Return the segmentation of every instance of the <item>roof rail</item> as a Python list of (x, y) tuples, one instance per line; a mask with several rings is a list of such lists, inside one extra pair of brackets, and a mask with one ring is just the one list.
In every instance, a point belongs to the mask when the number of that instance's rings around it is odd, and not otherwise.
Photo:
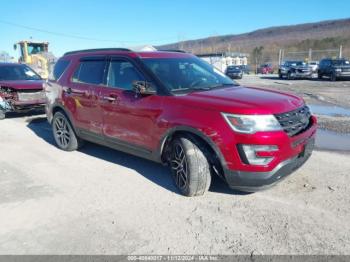
[(67, 52), (64, 55), (64, 56), (74, 54), (86, 52), (90, 52), (105, 51), (125, 51), (127, 52), (132, 50), (125, 48), (99, 48), (97, 49), (91, 49), (79, 50)]
[(183, 50), (171, 49), (165, 49), (163, 50), (158, 50), (156, 51), (165, 52), (174, 52), (187, 53), (187, 52)]

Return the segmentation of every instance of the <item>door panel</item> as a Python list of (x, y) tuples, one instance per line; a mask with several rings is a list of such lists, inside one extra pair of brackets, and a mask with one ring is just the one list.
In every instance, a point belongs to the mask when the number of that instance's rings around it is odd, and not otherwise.
[[(140, 97), (135, 97), (135, 93), (128, 91), (122, 91), (118, 92), (110, 88), (104, 88), (100, 95), (106, 98), (104, 100), (101, 104), (101, 109), (103, 113), (103, 132), (107, 139), (115, 139), (126, 142), (146, 148), (152, 151), (157, 147), (159, 140), (157, 137), (157, 120), (162, 111), (161, 110), (162, 97), (155, 95)], [(113, 101), (105, 100), (109, 96), (117, 99)]]
[(102, 133), (102, 123), (101, 111), (99, 105), (99, 99), (100, 87), (103, 82), (107, 62), (105, 58), (97, 57), (87, 59), (82, 58), (77, 68), (73, 74), (69, 87), (64, 89), (66, 100), (66, 106), (72, 114), (76, 125), (78, 128), (98, 134)]
[(100, 87), (98, 86), (86, 84), (79, 84), (71, 84), (71, 88), (67, 89), (66, 92), (67, 97), (70, 97), (70, 100), (67, 100), (67, 106), (72, 113), (77, 127), (83, 129), (96, 133), (101, 133), (102, 129), (102, 124), (101, 113), (98, 102)]

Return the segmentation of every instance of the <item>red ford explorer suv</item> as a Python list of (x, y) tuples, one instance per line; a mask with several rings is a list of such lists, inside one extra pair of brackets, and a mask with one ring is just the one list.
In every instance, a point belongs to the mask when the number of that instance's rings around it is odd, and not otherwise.
[(26, 65), (13, 63), (0, 63), (0, 119), (4, 119), (7, 112), (26, 112), (37, 109), (43, 110), (46, 102), (45, 95), (43, 91), (43, 81), (39, 75)]
[(84, 140), (90, 141), (170, 166), (175, 184), (184, 195), (189, 196), (201, 195), (207, 191), (210, 185), (212, 176), (216, 175), (224, 179), (231, 188), (251, 192), (270, 186), (295, 171), (310, 157), (313, 149), (316, 130), (316, 118), (311, 115), (302, 98), (286, 93), (241, 86), (228, 78), (221, 72), (195, 56), (187, 53), (174, 51), (136, 52), (125, 49), (97, 49), (68, 52), (55, 65), (53, 77), (46, 85), (47, 101), (47, 117), (53, 128), (53, 134), (58, 147), (67, 151), (75, 150), (82, 146)]

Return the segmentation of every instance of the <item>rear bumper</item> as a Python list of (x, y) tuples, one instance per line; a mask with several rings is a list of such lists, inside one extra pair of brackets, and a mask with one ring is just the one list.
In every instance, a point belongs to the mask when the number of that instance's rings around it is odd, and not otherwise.
[(294, 172), (300, 167), (308, 160), (312, 153), (314, 146), (314, 136), (308, 143), (307, 151), (304, 149), (299, 155), (286, 160), (277, 165), (272, 171), (266, 172), (258, 172), (236, 171), (226, 169), (224, 172), (225, 178), (230, 188), (242, 191), (253, 192), (263, 190), (268, 188), (272, 186)]

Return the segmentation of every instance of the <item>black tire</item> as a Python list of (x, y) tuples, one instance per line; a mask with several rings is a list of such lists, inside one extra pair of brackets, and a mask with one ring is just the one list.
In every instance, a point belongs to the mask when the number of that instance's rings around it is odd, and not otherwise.
[(287, 74), (287, 78), (288, 80), (292, 80), (291, 72), (288, 72)]
[(170, 155), (170, 163), (171, 171), (175, 184), (182, 194), (189, 197), (202, 195), (208, 191), (211, 181), (210, 165), (205, 154), (205, 148), (194, 138), (190, 136), (180, 136), (182, 137), (177, 137), (172, 141)]
[(323, 75), (319, 72), (318, 73), (318, 79), (322, 80), (323, 79)]
[(280, 72), (279, 75), (279, 79), (283, 79), (283, 76)]
[(56, 112), (53, 118), (52, 125), (53, 134), (57, 147), (65, 151), (73, 151), (79, 149), (83, 144), (83, 140), (77, 137), (75, 133), (69, 120), (64, 113), (60, 112)]
[(6, 115), (6, 113), (4, 111), (0, 109), (0, 120), (1, 120), (5, 119)]
[(330, 76), (330, 80), (333, 81), (337, 81), (337, 78), (335, 72), (332, 72)]

